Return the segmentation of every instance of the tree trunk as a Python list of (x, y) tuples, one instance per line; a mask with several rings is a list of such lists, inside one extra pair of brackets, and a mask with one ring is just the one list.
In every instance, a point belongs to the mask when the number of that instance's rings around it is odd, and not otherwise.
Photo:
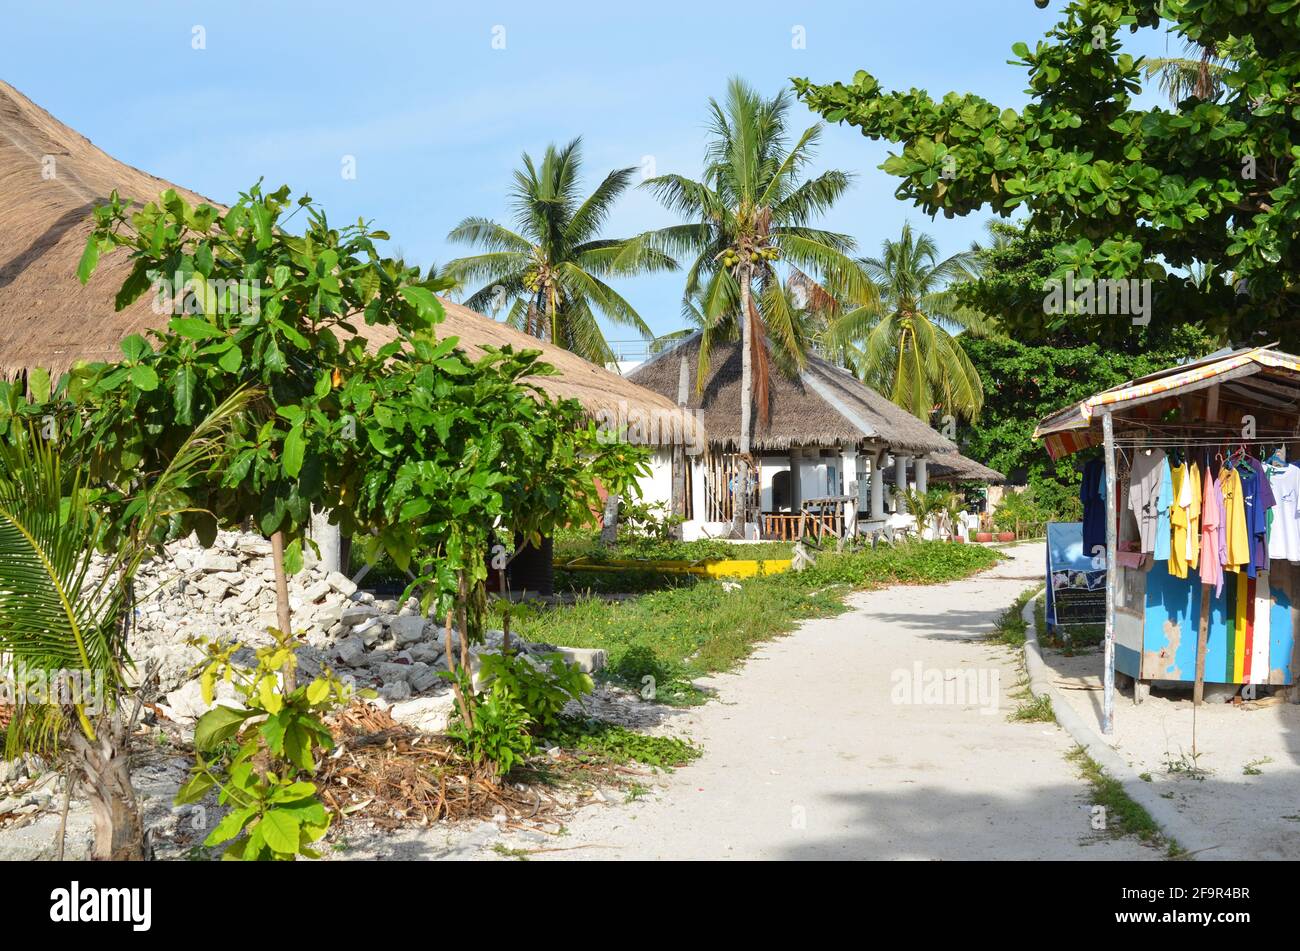
[(609, 492), (605, 501), (600, 540), (602, 545), (608, 547), (616, 544), (619, 511), (620, 507), (620, 497), (617, 493)]
[[(688, 400), (689, 396), (689, 370), (684, 354), (679, 361), (679, 379), (677, 400), (683, 423), (682, 440), (677, 441), (672, 450), (671, 510), (673, 515), (684, 521), (686, 514), (686, 487), (690, 463), (684, 443)], [(678, 541), (683, 540), (683, 523), (679, 522), (673, 526), (672, 535)]]
[(735, 487), (733, 495), (733, 522), (731, 535), (735, 538), (744, 538), (747, 519), (748, 481), (749, 477), (748, 464), (751, 447), (752, 406), (753, 398), (752, 361), (753, 331), (750, 314), (751, 298), (752, 264), (745, 262), (740, 266), (740, 314), (742, 357), (742, 395), (740, 427), (740, 444), (735, 467)]
[[(284, 566), (284, 536), (282, 531), (276, 531), (271, 537), (273, 565), (275, 580), (277, 608), (277, 625), (282, 633), (288, 635), (292, 633), (292, 618), (287, 585), (287, 577)], [(296, 687), (296, 676), (291, 667), (286, 671), (284, 687), (286, 693), (291, 693)]]
[(93, 742), (75, 728), (70, 734), (69, 747), (88, 798), (92, 815), (94, 839), (93, 859), (107, 861), (141, 861), (145, 859), (143, 827), (129, 769), (129, 755), (124, 728), (119, 715), (104, 721), (100, 735)]

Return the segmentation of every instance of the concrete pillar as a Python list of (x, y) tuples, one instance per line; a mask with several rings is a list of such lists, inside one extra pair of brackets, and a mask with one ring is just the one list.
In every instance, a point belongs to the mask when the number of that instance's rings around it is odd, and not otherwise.
[(884, 481), (884, 460), (885, 454), (883, 450), (874, 454), (871, 461), (870, 503), (870, 517), (873, 522), (883, 520), (885, 514), (884, 499), (885, 488)]
[(691, 487), (691, 521), (702, 522), (707, 519), (706, 455), (701, 453), (696, 455), (687, 457)]
[(907, 488), (906, 477), (906, 466), (908, 457), (897, 453), (894, 458), (895, 475), (894, 479), (895, 491), (895, 513), (902, 514), (907, 510), (901, 492)]
[(856, 484), (859, 478), (857, 452), (856, 446), (845, 446), (841, 450), (842, 489), (840, 494), (852, 496), (853, 501), (845, 505), (846, 530), (848, 534), (855, 534), (856, 532), (859, 493)]
[(927, 491), (928, 487), (928, 465), (926, 460), (922, 458), (917, 458), (914, 463), (915, 475), (915, 483), (917, 491), (923, 493)]
[(338, 526), (329, 524), (329, 512), (314, 512), (311, 519), (310, 534), (312, 539), (320, 549), (321, 564), (326, 571), (344, 571), (342, 564), (342, 537)]
[(789, 450), (791, 512), (795, 513), (799, 512), (803, 497), (800, 469), (801, 452), (799, 448), (791, 446)]

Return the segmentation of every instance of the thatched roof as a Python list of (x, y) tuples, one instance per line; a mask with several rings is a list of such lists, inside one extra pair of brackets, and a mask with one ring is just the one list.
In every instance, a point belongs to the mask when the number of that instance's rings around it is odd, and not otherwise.
[[(116, 160), (0, 80), (0, 377), (13, 377), (37, 366), (58, 375), (79, 361), (113, 361), (120, 358), (119, 342), (127, 335), (162, 326), (167, 318), (154, 313), (149, 294), (122, 312), (116, 312), (112, 303), (130, 268), (126, 253), (119, 251), (101, 258), (98, 270), (84, 287), (75, 274), (92, 224), (92, 210), (116, 189), (123, 198), (146, 203), (170, 187), (192, 203), (207, 201), (220, 209), (221, 204)], [(636, 410), (675, 414), (677, 404), (563, 350), (446, 300), (447, 320), (439, 329), (439, 336), (457, 335), (467, 352), (479, 352), (483, 344), (536, 348), (562, 375), (535, 378), (539, 385), (555, 396), (577, 398), (590, 413)], [(366, 328), (366, 334), (377, 346), (392, 337), (384, 328)]]
[[(751, 441), (754, 449), (782, 450), (794, 446), (820, 447), (876, 445), (912, 454), (955, 452), (957, 446), (930, 427), (856, 379), (852, 374), (810, 355), (806, 368), (794, 380), (773, 367), (770, 389), (770, 425), (763, 427), (755, 408)], [(738, 342), (718, 344), (712, 348), (709, 373), (701, 395), (697, 380), (700, 334), (695, 333), (667, 352), (661, 353), (630, 373), (629, 379), (673, 400), (677, 397), (681, 361), (684, 357), (689, 373), (688, 406), (702, 409), (704, 427), (712, 444), (735, 448), (739, 441), (741, 394), (741, 347)]]
[(928, 480), (935, 482), (957, 482), (974, 481), (992, 483), (1001, 483), (1006, 481), (1005, 475), (984, 465), (956, 452), (936, 453), (929, 457), (927, 470)]

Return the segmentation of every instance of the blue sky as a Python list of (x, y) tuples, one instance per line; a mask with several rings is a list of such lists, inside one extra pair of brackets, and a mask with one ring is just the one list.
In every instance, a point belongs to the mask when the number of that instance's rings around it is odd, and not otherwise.
[[(748, 1), (739, 19), (733, 4), (692, 2), (600, 3), (280, 2), (137, 0), (103, 3), (45, 0), (8, 6), (0, 39), (1, 76), (112, 155), (220, 201), (228, 201), (259, 177), (313, 195), (339, 224), (364, 216), (391, 233), (393, 247), (421, 265), (470, 252), (445, 242), (446, 233), (467, 214), (509, 220), (506, 191), (520, 154), (583, 135), (589, 187), (615, 166), (642, 166), (649, 155), (658, 173), (699, 174), (707, 98), (721, 94), (728, 76), (739, 74), (770, 95), (798, 74), (819, 81), (847, 80), (859, 68), (869, 69), (889, 88), (973, 91), (1005, 106), (1024, 103), (1024, 73), (1007, 62), (1014, 41), (1038, 39), (1056, 19), (1027, 0), (819, 0), (803, 3)], [(895, 181), (877, 169), (888, 151), (847, 126), (827, 128), (816, 167), (849, 169), (858, 177), (852, 191), (822, 224), (856, 237), (862, 250), (873, 253), (907, 221), (935, 236), (945, 254), (962, 249), (981, 234), (985, 216), (933, 221), (894, 195)], [(657, 333), (678, 328), (681, 276), (672, 274), (621, 282), (619, 288)], [(674, 222), (647, 192), (632, 192), (617, 206), (606, 235), (618, 237)], [(1165, 39), (1147, 34), (1131, 45), (1134, 52), (1163, 53)], [(799, 130), (815, 120), (800, 104), (792, 111)], [(342, 177), (344, 156), (355, 156), (356, 178)], [(203, 27), (206, 49), (193, 49), (194, 27)], [(806, 49), (791, 48), (796, 26), (804, 30)], [(627, 339), (631, 331), (613, 327), (610, 340)]]

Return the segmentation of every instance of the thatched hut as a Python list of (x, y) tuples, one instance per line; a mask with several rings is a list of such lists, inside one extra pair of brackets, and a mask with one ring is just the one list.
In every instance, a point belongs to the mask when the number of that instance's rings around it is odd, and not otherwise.
[[(915, 459), (916, 486), (926, 488), (928, 460), (940, 454), (950, 463), (960, 456), (952, 442), (845, 371), (817, 357), (809, 357), (806, 367), (794, 377), (773, 369), (769, 390), (766, 424), (755, 411), (750, 444), (757, 476), (752, 485), (751, 510), (762, 512), (754, 532), (761, 537), (791, 538), (806, 502), (811, 499), (852, 496), (858, 521), (883, 522), (886, 516), (886, 470), (893, 466), (895, 482), (906, 482), (907, 459)], [(629, 379), (664, 396), (679, 399), (700, 416), (708, 450), (692, 458), (686, 529), (689, 535), (722, 534), (729, 525), (734, 503), (730, 489), (740, 435), (741, 375), (742, 351), (739, 343), (721, 343), (711, 348), (708, 374), (702, 387), (697, 384), (701, 335), (696, 333), (630, 372)]]

